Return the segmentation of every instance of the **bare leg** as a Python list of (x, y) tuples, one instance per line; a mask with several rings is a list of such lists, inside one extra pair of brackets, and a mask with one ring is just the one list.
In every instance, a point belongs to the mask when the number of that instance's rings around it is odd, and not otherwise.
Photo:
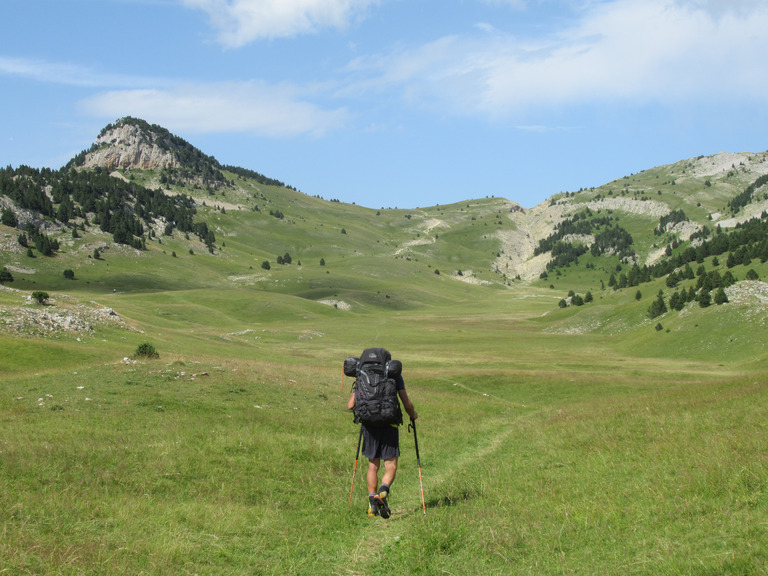
[[(380, 458), (374, 459), (369, 461), (367, 476), (367, 485), (369, 494), (374, 494), (377, 492), (378, 482), (378, 474), (380, 466)], [(385, 470), (387, 469), (387, 465), (385, 461)]]
[(385, 461), (384, 463), (385, 467), (385, 471), (382, 480), (382, 484), (387, 484), (385, 485), (391, 486), (394, 481), (396, 475), (398, 460), (397, 456), (393, 458)]

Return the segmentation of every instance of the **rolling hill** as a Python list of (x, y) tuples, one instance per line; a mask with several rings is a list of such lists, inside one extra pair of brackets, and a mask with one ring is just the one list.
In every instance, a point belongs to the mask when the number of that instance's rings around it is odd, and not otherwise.
[[(661, 345), (652, 328), (680, 341), (674, 352), (697, 349), (690, 336), (708, 324), (727, 328), (711, 338), (722, 357), (731, 355), (727, 342), (738, 340), (741, 355), (762, 355), (762, 334), (754, 334), (752, 319), (764, 317), (765, 285), (758, 280), (766, 275), (764, 212), (768, 206), (768, 153), (723, 153), (652, 168), (591, 189), (558, 194), (530, 210), (502, 197), (479, 198), (448, 205), (406, 209), (357, 206), (311, 196), (254, 171), (224, 165), (162, 128), (131, 117), (106, 126), (93, 145), (60, 170), (8, 167), (0, 173), (0, 263), (9, 279), (0, 293), (0, 329), (15, 337), (28, 332), (20, 318), (61, 311), (67, 302), (90, 309), (94, 326), (103, 320), (105, 307), (140, 332), (155, 321), (144, 306), (158, 306), (165, 298), (185, 299), (190, 310), (200, 307), (195, 323), (209, 327), (222, 312), (230, 318), (233, 333), (264, 317), (264, 309), (223, 312), (231, 303), (252, 298), (271, 301), (272, 319), (309, 313), (363, 316), (430, 309), (458, 315), (492, 313), (506, 308), (511, 298), (537, 303), (529, 313), (550, 333), (603, 334), (651, 354), (670, 354), (669, 341)], [(18, 297), (40, 289), (55, 294), (56, 306), (34, 311)], [(227, 294), (227, 300), (201, 305), (212, 294)], [(661, 291), (661, 311), (654, 309)]]

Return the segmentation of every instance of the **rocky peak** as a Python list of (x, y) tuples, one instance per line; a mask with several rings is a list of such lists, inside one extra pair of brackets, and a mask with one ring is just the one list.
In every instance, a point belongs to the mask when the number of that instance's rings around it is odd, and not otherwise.
[(173, 140), (172, 136), (153, 129), (146, 122), (123, 119), (112, 125), (107, 126), (100, 134), (91, 150), (86, 154), (82, 166), (86, 168), (102, 167), (111, 170), (117, 168), (131, 168), (147, 170), (170, 168), (179, 168), (181, 164), (177, 150), (178, 146)]

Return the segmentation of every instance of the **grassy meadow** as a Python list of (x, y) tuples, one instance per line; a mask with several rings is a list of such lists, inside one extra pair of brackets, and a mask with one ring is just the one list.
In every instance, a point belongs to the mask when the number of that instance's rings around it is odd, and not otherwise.
[[(195, 237), (157, 235), (143, 252), (116, 246), (96, 230), (68, 239), (54, 258), (30, 257), (17, 248), (0, 252), (0, 265), (13, 268), (14, 280), (0, 294), (0, 574), (76, 576), (119, 575), (556, 575), (758, 575), (768, 573), (768, 399), (765, 310), (749, 301), (701, 308), (694, 304), (651, 320), (646, 311), (659, 290), (671, 295), (662, 278), (637, 288), (614, 290), (604, 287), (619, 261), (585, 255), (580, 265), (527, 284), (492, 271), (501, 247), (495, 230), (511, 227), (509, 202), (494, 198), (414, 210), (367, 209), (249, 184), (254, 189), (210, 198), (200, 212), (216, 233), (217, 251), (210, 255)], [(345, 407), (353, 380), (342, 377), (342, 361), (370, 346), (386, 346), (403, 363), (406, 386), (416, 407), (426, 512), (422, 511), (413, 435), (401, 427), (401, 461), (390, 501), (393, 513), (389, 521), (366, 516), (365, 461), (361, 456), (349, 505), (358, 429)], [(621, 216), (643, 257), (654, 249), (653, 218), (632, 214)], [(726, 185), (716, 182), (701, 203), (687, 201), (667, 186), (660, 198), (703, 214), (715, 208)], [(671, 176), (658, 169), (612, 185), (616, 193), (639, 185), (653, 191)], [(46, 329), (49, 318), (59, 315), (85, 318), (79, 329)], [(584, 306), (557, 306), (570, 290), (593, 293), (594, 301)], [(160, 358), (131, 358), (141, 343), (152, 343)], [(51, 300), (43, 307), (28, 299), (33, 290), (48, 290)], [(0, 238), (10, 247), (17, 231), (0, 225)], [(293, 257), (290, 266), (275, 263), (285, 252)], [(738, 265), (732, 271), (742, 281), (748, 266)], [(750, 265), (764, 279), (768, 264)]]
[[(260, 303), (281, 308), (284, 319), (266, 320), (242, 329), (250, 315), (234, 318), (245, 303), (210, 292), (185, 314), (174, 310), (166, 294), (105, 296), (120, 310), (127, 310), (144, 332), (106, 326), (89, 337), (1, 338), (5, 372), (0, 399), (0, 464), (2, 527), (0, 573), (76, 575), (117, 574), (361, 574), (764, 574), (768, 569), (768, 451), (765, 419), (768, 391), (762, 372), (744, 373), (739, 362), (641, 356), (612, 336), (548, 332), (540, 315), (552, 307), (551, 299), (487, 293), (482, 312), (469, 304), (373, 314), (310, 306), (292, 312), (276, 296)], [(402, 458), (391, 498), (393, 514), (389, 521), (366, 517), (364, 457), (356, 474), (352, 503), (348, 505), (358, 430), (344, 407), (352, 379), (340, 377), (343, 358), (380, 343), (403, 361), (409, 392), (419, 411), (418, 430), (427, 514), (422, 513), (412, 434), (401, 428)], [(161, 355), (157, 360), (126, 360), (143, 340), (153, 343)], [(170, 299), (186, 309), (186, 293)], [(218, 312), (205, 324), (206, 309)], [(151, 309), (168, 311), (151, 318)]]

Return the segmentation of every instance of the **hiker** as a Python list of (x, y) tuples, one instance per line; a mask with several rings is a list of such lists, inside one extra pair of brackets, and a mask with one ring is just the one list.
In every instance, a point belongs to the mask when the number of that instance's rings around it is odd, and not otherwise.
[[(345, 360), (345, 373), (352, 375), (347, 369), (347, 362), (356, 360), (354, 371), (356, 381), (347, 405), (348, 409), (355, 411), (355, 422), (361, 422), (363, 439), (363, 454), (369, 461), (367, 476), (369, 499), (368, 515), (372, 517), (379, 515), (383, 518), (389, 518), (390, 514), (388, 499), (396, 474), (399, 454), (399, 424), (402, 424), (402, 413), (399, 402), (412, 420), (416, 420), (418, 415), (405, 390), (405, 384), (401, 374), (402, 364), (398, 361), (392, 361), (389, 351), (382, 348), (370, 348), (365, 350), (359, 359), (352, 358)], [(377, 491), (379, 469), (383, 459), (384, 471), (380, 485)], [(372, 382), (373, 388), (368, 387)]]

